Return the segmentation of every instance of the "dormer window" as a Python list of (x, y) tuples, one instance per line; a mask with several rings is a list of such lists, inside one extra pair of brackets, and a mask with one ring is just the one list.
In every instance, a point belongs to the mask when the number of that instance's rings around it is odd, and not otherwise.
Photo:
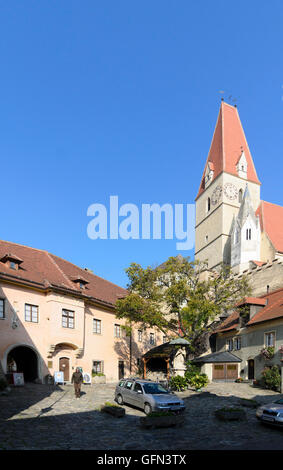
[(204, 180), (205, 184), (205, 188), (207, 188), (212, 181), (214, 173), (214, 166), (212, 162), (208, 162), (207, 168), (206, 168)]
[(247, 179), (247, 162), (244, 151), (242, 149), (242, 152), (237, 164), (237, 170), (239, 177), (246, 179)]
[(23, 260), (11, 253), (6, 253), (5, 255), (0, 258), (0, 262), (4, 264), (9, 268), (14, 270), (18, 270), (21, 263), (23, 263)]
[(71, 278), (71, 279), (80, 290), (86, 289), (85, 288), (88, 283), (89, 283), (86, 279), (79, 275)]

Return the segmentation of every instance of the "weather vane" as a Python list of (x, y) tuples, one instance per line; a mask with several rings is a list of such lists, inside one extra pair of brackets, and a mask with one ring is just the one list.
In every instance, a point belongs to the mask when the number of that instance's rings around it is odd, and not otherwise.
[[(235, 104), (237, 101), (237, 99), (233, 97), (234, 96), (230, 94), (227, 99), (227, 103), (228, 102), (231, 104)], [(219, 90), (218, 92), (223, 95), (227, 93), (228, 94), (227, 92), (223, 90)], [(224, 98), (222, 95), (222, 100), (223, 102)]]

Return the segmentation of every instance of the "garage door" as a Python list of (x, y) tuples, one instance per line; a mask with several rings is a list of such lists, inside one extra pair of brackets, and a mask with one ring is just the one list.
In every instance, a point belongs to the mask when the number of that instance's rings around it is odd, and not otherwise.
[(222, 363), (224, 364), (213, 364), (213, 370), (212, 379), (215, 380), (234, 380), (238, 378), (238, 365), (236, 364), (228, 364)]

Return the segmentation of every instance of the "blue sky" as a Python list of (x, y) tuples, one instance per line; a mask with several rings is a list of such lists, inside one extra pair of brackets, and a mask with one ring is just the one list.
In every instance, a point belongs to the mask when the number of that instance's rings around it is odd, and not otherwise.
[[(118, 195), (120, 204), (167, 203), (193, 204), (195, 198), (218, 114), (222, 89), (236, 100), (240, 115), (262, 187), (261, 198), (282, 205), (283, 91), (283, 5), (281, 1), (264, 2), (190, 1), (186, 0), (122, 1), (14, 1), (0, 1), (0, 39), (1, 73), (0, 79), (1, 239), (47, 250), (80, 266), (93, 269), (95, 273), (123, 286), (127, 280), (124, 270), (133, 260), (143, 265), (157, 264), (178, 253), (175, 240), (90, 240), (87, 236), (87, 208), (94, 203), (109, 205), (110, 195)], [(192, 251), (181, 253), (194, 257)]]

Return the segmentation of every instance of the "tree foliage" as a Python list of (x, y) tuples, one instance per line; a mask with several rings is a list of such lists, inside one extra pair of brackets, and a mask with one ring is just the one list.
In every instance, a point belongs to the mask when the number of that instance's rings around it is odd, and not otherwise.
[(126, 324), (137, 323), (141, 328), (156, 327), (167, 336), (180, 337), (187, 339), (190, 343), (193, 351), (201, 337), (210, 330), (211, 325), (223, 311), (227, 312), (233, 308), (235, 304), (249, 294), (250, 290), (245, 276), (238, 278), (233, 275), (229, 267), (222, 265), (218, 272), (207, 271), (207, 263), (191, 260), (178, 256), (170, 258), (160, 266), (156, 268), (151, 267), (143, 268), (138, 264), (132, 263), (126, 270), (129, 280), (128, 287), (128, 294), (125, 298), (117, 300), (116, 309), (116, 314), (118, 318), (126, 320)]

